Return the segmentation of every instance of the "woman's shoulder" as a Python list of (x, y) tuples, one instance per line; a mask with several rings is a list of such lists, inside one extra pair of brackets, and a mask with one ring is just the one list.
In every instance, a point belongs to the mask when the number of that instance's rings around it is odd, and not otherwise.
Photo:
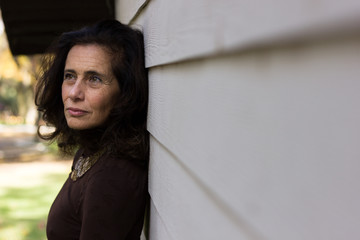
[(139, 162), (133, 159), (120, 156), (117, 156), (113, 154), (106, 152), (100, 157), (99, 161), (104, 169), (116, 169), (121, 170), (119, 169), (125, 170), (138, 172), (140, 173), (147, 172), (147, 169), (145, 165), (137, 163)]
[(139, 164), (135, 163), (128, 159), (115, 156), (110, 154), (106, 153), (100, 157), (98, 161), (94, 166), (94, 170), (91, 177), (97, 181), (106, 181), (119, 182), (117, 183), (124, 182), (137, 186), (142, 185), (146, 185), (148, 172), (146, 168), (139, 165)]

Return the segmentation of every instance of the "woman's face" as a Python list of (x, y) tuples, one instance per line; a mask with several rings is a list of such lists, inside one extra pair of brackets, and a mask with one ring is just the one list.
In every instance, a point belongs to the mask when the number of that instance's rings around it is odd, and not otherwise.
[(104, 47), (94, 44), (87, 45), (76, 45), (70, 49), (66, 60), (64, 72), (64, 78), (62, 86), (62, 98), (64, 105), (64, 112), (68, 126), (73, 129), (81, 130), (93, 128), (101, 125), (106, 121), (115, 103), (116, 98), (120, 91), (118, 83), (111, 69), (111, 57)]

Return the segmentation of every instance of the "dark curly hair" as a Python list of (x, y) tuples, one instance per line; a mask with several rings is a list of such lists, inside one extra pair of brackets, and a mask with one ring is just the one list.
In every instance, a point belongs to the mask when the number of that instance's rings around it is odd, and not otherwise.
[[(144, 63), (144, 43), (141, 31), (134, 29), (115, 20), (104, 20), (92, 26), (83, 28), (77, 31), (67, 32), (61, 35), (57, 41), (50, 48), (48, 54), (44, 56), (42, 63), (42, 70), (36, 86), (35, 103), (42, 115), (44, 121), (55, 128), (54, 132), (42, 134), (39, 126), (38, 133), (39, 137), (45, 140), (57, 141), (60, 151), (66, 154), (73, 154), (76, 149), (82, 148), (91, 154), (105, 148), (110, 150), (113, 154), (141, 162), (147, 162), (149, 150), (149, 137), (146, 128), (148, 97), (148, 86), (147, 73)], [(111, 65), (113, 73), (119, 83), (120, 91), (116, 105), (112, 110), (105, 124), (94, 129), (82, 130), (75, 130), (68, 127), (64, 113), (64, 106), (62, 101), (61, 88), (63, 81), (65, 62), (70, 49), (76, 45), (86, 45), (88, 44), (96, 44), (107, 48), (111, 54)]]

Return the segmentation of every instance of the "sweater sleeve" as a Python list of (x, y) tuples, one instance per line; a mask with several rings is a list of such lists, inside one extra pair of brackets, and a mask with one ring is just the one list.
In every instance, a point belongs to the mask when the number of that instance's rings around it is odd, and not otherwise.
[[(129, 232), (137, 225), (142, 225), (145, 203), (144, 188), (142, 178), (136, 174), (120, 171), (116, 168), (107, 168), (93, 175), (89, 181), (85, 191), (82, 207), (82, 222), (80, 240), (99, 240), (103, 239), (110, 240), (117, 239), (115, 240), (128, 239)], [(140, 236), (133, 238), (130, 239), (139, 239)]]

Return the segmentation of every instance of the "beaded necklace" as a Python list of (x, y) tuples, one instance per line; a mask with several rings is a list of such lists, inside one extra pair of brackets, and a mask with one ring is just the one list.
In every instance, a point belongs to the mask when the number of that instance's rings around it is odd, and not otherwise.
[(84, 154), (81, 155), (74, 168), (71, 173), (71, 178), (74, 182), (75, 181), (80, 178), (97, 162), (100, 157), (105, 151), (106, 150), (102, 150), (98, 152), (87, 157), (84, 156)]

